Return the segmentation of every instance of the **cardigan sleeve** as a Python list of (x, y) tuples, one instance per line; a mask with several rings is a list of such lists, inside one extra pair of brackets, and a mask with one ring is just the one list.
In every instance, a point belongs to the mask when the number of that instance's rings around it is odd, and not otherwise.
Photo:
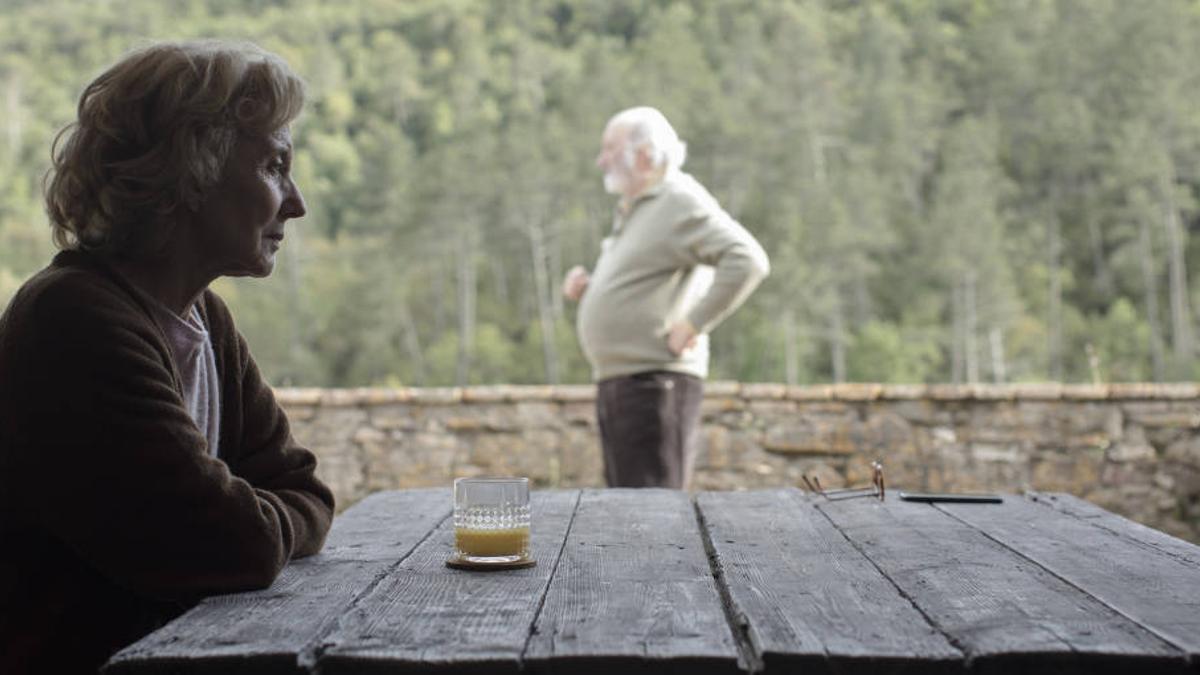
[(238, 353), (238, 361), (242, 366), (240, 374), (241, 424), (237, 425), (241, 430), (235, 453), (223, 453), (233, 472), (254, 487), (259, 497), (277, 511), (284, 530), (286, 554), (290, 557), (301, 557), (317, 553), (322, 546), (333, 516), (334, 499), (330, 490), (315, 475), (316, 459), (312, 452), (298, 445), (291, 434), (287, 417), (276, 401), (272, 389), (265, 383), (244, 339), (235, 331), (233, 335)]
[(227, 463), (207, 455), (207, 443), (190, 418), (176, 390), (169, 357), (154, 325), (120, 288), (86, 277), (46, 287), (20, 314), (22, 336), (17, 347), (23, 363), (10, 386), (23, 388), (16, 438), (25, 446), (11, 464), (24, 475), (18, 504), (40, 528), (112, 580), (148, 597), (188, 599), (208, 593), (241, 591), (269, 586), (292, 554), (316, 550), (330, 519), (332, 499), (310, 484), (317, 497), (293, 495), (304, 490), (297, 474), (311, 473), (311, 457), (287, 455), (294, 464), (267, 478), (252, 462), (249, 480), (235, 475)]

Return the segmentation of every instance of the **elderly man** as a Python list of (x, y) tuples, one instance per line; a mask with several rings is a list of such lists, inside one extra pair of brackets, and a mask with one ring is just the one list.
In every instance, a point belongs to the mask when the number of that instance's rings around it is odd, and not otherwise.
[(566, 274), (562, 290), (566, 298), (580, 302), (577, 323), (580, 342), (597, 382), (597, 414), (603, 447), (606, 481), (610, 487), (684, 487), (690, 476), (705, 378), (708, 368), (708, 333), (746, 299), (770, 270), (767, 255), (750, 233), (726, 213), (700, 183), (681, 170), (687, 148), (663, 115), (656, 109), (638, 106), (616, 114), (606, 125), (596, 165), (603, 171), (605, 190), (619, 197), (611, 233), (591, 274), (578, 265)]

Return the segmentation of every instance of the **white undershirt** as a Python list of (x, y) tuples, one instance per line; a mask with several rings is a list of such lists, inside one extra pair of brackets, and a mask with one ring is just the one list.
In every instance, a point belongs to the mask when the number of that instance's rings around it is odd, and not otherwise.
[(201, 434), (207, 439), (209, 452), (212, 456), (217, 457), (219, 437), (220, 415), (219, 382), (211, 340), (195, 305), (190, 308), (186, 317), (182, 318), (161, 304), (155, 303), (153, 307), (156, 320), (164, 332), (182, 382), (182, 395), (185, 406)]

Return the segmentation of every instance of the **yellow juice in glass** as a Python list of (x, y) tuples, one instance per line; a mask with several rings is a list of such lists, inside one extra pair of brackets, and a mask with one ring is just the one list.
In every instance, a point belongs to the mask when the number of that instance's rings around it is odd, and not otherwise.
[(488, 529), (461, 527), (455, 528), (455, 546), (462, 556), (473, 557), (504, 557), (520, 558), (528, 555), (530, 528), (526, 526), (501, 529)]
[(529, 560), (529, 549), (531, 516), (529, 500), (528, 479), (523, 477), (457, 478), (454, 484), (454, 523), (456, 558), (466, 563), (491, 564), (509, 564)]

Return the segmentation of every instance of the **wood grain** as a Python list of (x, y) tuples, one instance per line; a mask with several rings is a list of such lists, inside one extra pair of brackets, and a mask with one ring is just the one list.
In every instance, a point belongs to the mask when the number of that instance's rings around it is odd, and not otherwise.
[(433, 535), (383, 581), (349, 608), (322, 646), (316, 664), (319, 673), (404, 673), (408, 672), (487, 673), (518, 672), (522, 654), (568, 530), (579, 496), (577, 491), (533, 492), (532, 501), (531, 553), (537, 561), (536, 567), (516, 570), (477, 572), (449, 569), (443, 564), (453, 551), (453, 524), (448, 519)]
[(1003, 509), (989, 509), (960, 504), (938, 505), (941, 509), (976, 528), (1146, 628), (1194, 658), (1200, 656), (1200, 566), (1150, 543), (1142, 543), (1137, 536), (1120, 536), (1120, 522), (1109, 523), (1115, 531), (1023, 498), (1011, 498)]
[(653, 672), (708, 673), (738, 672), (738, 653), (704, 547), (692, 502), (685, 492), (654, 489), (585, 491), (525, 658), (532, 672), (574, 673)]
[(715, 492), (698, 494), (697, 503), (720, 571), (734, 607), (767, 673), (806, 672), (875, 673), (917, 666), (923, 672), (954, 672), (962, 669), (963, 656), (816, 508), (795, 489), (739, 493)]
[(1124, 538), (1134, 541), (1196, 565), (1200, 565), (1200, 547), (1194, 544), (1128, 519), (1082, 499), (1066, 493), (1046, 493), (1030, 492), (1026, 494), (1029, 500), (1091, 523)]
[(386, 574), (389, 568), (405, 558), (452, 510), (448, 489), (381, 493), (368, 497), (336, 518), (322, 553), (290, 563), (271, 586), (261, 591), (209, 597), (179, 619), (116, 654), (107, 665), (105, 673), (304, 673), (303, 657), (334, 624), (359, 593)]
[[(972, 671), (1081, 673), (1124, 672), (1136, 665), (1157, 672), (1178, 672), (1184, 665), (1181, 653), (1153, 634), (1029, 560), (933, 506), (890, 500), (885, 504), (865, 500), (819, 503), (818, 508), (965, 654)], [(970, 505), (980, 510), (1003, 511), (1015, 498), (1008, 498), (1005, 504)]]

